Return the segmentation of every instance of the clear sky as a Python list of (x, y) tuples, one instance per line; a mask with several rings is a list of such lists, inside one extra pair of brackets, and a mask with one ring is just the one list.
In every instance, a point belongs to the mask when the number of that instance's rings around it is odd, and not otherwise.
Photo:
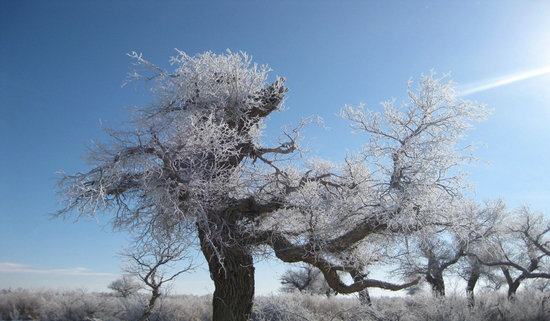
[[(126, 235), (110, 231), (108, 215), (81, 221), (53, 219), (48, 215), (58, 210), (58, 198), (55, 194), (56, 170), (72, 173), (89, 169), (83, 157), (91, 140), (105, 140), (99, 120), (114, 126), (128, 117), (125, 107), (146, 104), (149, 98), (141, 85), (120, 87), (132, 66), (126, 53), (135, 50), (161, 66), (169, 67), (168, 60), (176, 48), (191, 54), (203, 52), (247, 51), (260, 64), (268, 63), (274, 74), (286, 77), (290, 90), (285, 104), (288, 110), (273, 116), (268, 123), (267, 135), (275, 135), (281, 125), (312, 115), (322, 116), (328, 129), (309, 129), (306, 133), (313, 155), (340, 161), (348, 150), (358, 150), (364, 137), (350, 134), (347, 123), (336, 116), (342, 106), (363, 103), (373, 107), (387, 98), (405, 99), (407, 79), (430, 71), (449, 72), (468, 98), (488, 105), (495, 113), (469, 133), (469, 140), (486, 143), (476, 154), (486, 161), (468, 169), (479, 199), (502, 197), (511, 207), (527, 202), (535, 209), (550, 212), (550, 52), (550, 1), (511, 1), (204, 1), (0, 1), (0, 287), (85, 288), (92, 290), (106, 290), (106, 285), (120, 274), (121, 260), (115, 255), (128, 241)], [(257, 293), (264, 294), (278, 289), (278, 275), (285, 267), (275, 261), (264, 261), (257, 266)], [(204, 294), (214, 290), (204, 267), (194, 274), (184, 274), (174, 287), (174, 292)]]

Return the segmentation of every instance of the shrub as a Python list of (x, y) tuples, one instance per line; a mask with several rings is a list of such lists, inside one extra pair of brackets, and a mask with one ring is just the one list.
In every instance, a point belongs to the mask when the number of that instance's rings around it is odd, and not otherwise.
[[(525, 290), (517, 293), (514, 299), (508, 300), (505, 294), (496, 292), (480, 293), (474, 307), (470, 307), (466, 298), (458, 295), (435, 298), (424, 293), (406, 297), (389, 297), (374, 298), (372, 306), (360, 305), (358, 300), (350, 296), (327, 297), (320, 295), (301, 294), (297, 293), (256, 297), (253, 314), (253, 321), (436, 321), (483, 321), (487, 320), (502, 321), (547, 321), (550, 314), (550, 292), (537, 290)], [(0, 290), (0, 316), (2, 320), (87, 321), (131, 321), (139, 319), (147, 303), (147, 296), (139, 294), (125, 298), (108, 293), (90, 293), (83, 291), (56, 291), (50, 290), (34, 291), (17, 289), (15, 290)], [(161, 297), (160, 303), (153, 311), (150, 321), (206, 321), (212, 318), (211, 296), (178, 295)]]

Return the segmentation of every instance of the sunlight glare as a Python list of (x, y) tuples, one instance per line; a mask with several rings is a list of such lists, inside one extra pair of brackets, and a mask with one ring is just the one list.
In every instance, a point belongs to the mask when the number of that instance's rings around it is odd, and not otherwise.
[(550, 73), (550, 65), (544, 67), (532, 70), (525, 72), (515, 73), (507, 76), (496, 78), (490, 79), (477, 83), (464, 85), (462, 90), (459, 91), (459, 95), (462, 96), (468, 95), (479, 92), (491, 89), (512, 83)]

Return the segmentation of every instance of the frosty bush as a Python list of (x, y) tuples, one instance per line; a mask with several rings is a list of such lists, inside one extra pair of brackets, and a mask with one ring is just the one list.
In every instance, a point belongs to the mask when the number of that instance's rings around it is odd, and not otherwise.
[[(476, 307), (469, 306), (467, 297), (452, 295), (435, 298), (428, 294), (422, 294), (406, 297), (389, 297), (373, 298), (372, 306), (360, 305), (356, 299), (344, 296), (330, 297), (296, 293), (256, 298), (251, 318), (256, 321), (446, 321), (547, 321), (550, 314), (550, 293), (536, 290), (524, 290), (518, 292), (514, 300), (508, 300), (505, 293), (489, 292), (478, 295)], [(140, 317), (147, 299), (146, 295), (138, 295), (128, 298), (117, 297), (106, 293), (89, 293), (81, 291), (31, 291), (19, 289), (0, 291), (0, 320), (81, 321), (85, 320), (134, 321)], [(199, 296), (184, 295), (180, 296), (167, 296), (161, 299), (160, 303), (152, 312), (150, 321), (208, 321), (212, 319), (211, 296)]]
[(107, 287), (112, 290), (117, 294), (125, 298), (135, 294), (139, 291), (142, 287), (133, 277), (128, 275), (125, 275), (120, 278), (111, 282)]

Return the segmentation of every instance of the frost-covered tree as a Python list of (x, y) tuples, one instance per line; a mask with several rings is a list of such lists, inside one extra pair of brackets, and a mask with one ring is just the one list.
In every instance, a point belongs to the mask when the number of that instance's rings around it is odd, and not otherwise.
[(140, 321), (146, 321), (150, 318), (157, 301), (162, 296), (161, 289), (165, 284), (175, 280), (181, 273), (192, 271), (193, 265), (188, 241), (179, 238), (180, 235), (160, 234), (146, 234), (137, 239), (133, 247), (126, 249), (122, 255), (126, 258), (127, 263), (123, 270), (138, 278), (151, 293), (149, 300), (139, 320)]
[(473, 290), (481, 272), (480, 262), (475, 255), (476, 249), (480, 251), (484, 249), (489, 238), (498, 232), (502, 220), (504, 205), (501, 201), (491, 202), (486, 202), (483, 206), (472, 200), (461, 200), (459, 204), (446, 215), (440, 216), (440, 221), (417, 232), (404, 236), (404, 242), (398, 247), (398, 253), (395, 257), (399, 266), (398, 271), (406, 275), (421, 275), (430, 286), (434, 295), (445, 296), (445, 285), (444, 274), (456, 267), (457, 263), (462, 263), (459, 269), (468, 281), (467, 292), (473, 300)]
[(118, 295), (124, 298), (126, 298), (137, 293), (142, 287), (135, 279), (132, 275), (123, 275), (122, 277), (111, 282), (108, 286), (108, 288), (114, 291)]
[(457, 231), (461, 231), (460, 237), (467, 240), (468, 243), (465, 256), (460, 263), (458, 271), (459, 275), (467, 281), (466, 292), (470, 304), (474, 305), (474, 290), (480, 278), (494, 279), (493, 268), (483, 265), (479, 259), (491, 246), (491, 239), (500, 233), (508, 214), (504, 203), (500, 200), (494, 201), (486, 201), (483, 207), (473, 202), (468, 205), (469, 209), (464, 223), (458, 226)]
[(399, 289), (405, 286), (357, 277), (351, 284), (345, 284), (339, 273), (344, 271), (357, 276), (363, 275), (360, 270), (370, 262), (363, 259), (366, 255), (341, 255), (353, 247), (356, 254), (382, 233), (406, 233), (436, 222), (443, 206), (450, 203), (449, 199), (458, 198), (462, 189), (460, 167), (464, 161), (470, 161), (472, 156), (456, 145), (473, 119), (481, 119), (485, 114), (484, 108), (465, 101), (457, 101), (451, 82), (436, 78), (432, 75), (423, 76), (418, 88), (409, 87), (409, 103), (398, 106), (392, 101), (382, 103), (383, 112), (367, 111), (364, 106), (343, 108), (342, 116), (352, 122), (352, 127), (359, 132), (366, 133), (368, 138), (362, 153), (338, 166), (319, 162), (312, 164), (304, 176), (293, 178), (299, 183), (288, 183), (284, 185), (299, 187), (287, 196), (285, 207), (277, 212), (261, 227), (269, 231), (257, 232), (258, 238), (263, 237), (274, 250), (277, 257), (287, 262), (306, 262), (320, 269), (329, 285), (339, 293), (357, 292), (367, 287), (379, 287), (387, 289)]
[(465, 244), (448, 233), (444, 230), (439, 231), (432, 229), (424, 231), (430, 235), (424, 235), (405, 236), (405, 253), (401, 253), (398, 257), (400, 261), (399, 270), (406, 275), (418, 275), (423, 276), (425, 280), (430, 286), (434, 295), (439, 296), (445, 296), (445, 290), (444, 273), (446, 273), (448, 268), (457, 263), (463, 257), (465, 249)]
[(152, 88), (157, 100), (147, 107), (136, 111), (126, 128), (108, 131), (113, 140), (109, 146), (97, 145), (90, 156), (92, 168), (89, 172), (64, 176), (60, 182), (66, 203), (60, 214), (76, 210), (83, 215), (94, 215), (101, 211), (115, 209), (114, 227), (148, 235), (176, 233), (191, 238), (198, 236), (200, 247), (207, 261), (215, 284), (213, 320), (244, 320), (250, 317), (254, 289), (253, 244), (251, 240), (255, 219), (280, 207), (281, 199), (265, 201), (259, 196), (266, 179), (274, 175), (265, 167), (296, 149), (294, 132), (285, 133), (288, 140), (275, 147), (262, 147), (259, 142), (265, 116), (280, 108), (286, 89), (282, 77), (267, 87), (267, 67), (252, 64), (250, 58), (244, 54), (215, 55), (210, 52), (193, 57), (181, 52), (171, 61), (176, 67), (173, 72), (164, 71), (135, 53), (131, 55), (141, 70), (133, 72), (132, 77), (153, 82)]
[(484, 117), (484, 108), (466, 101), (457, 100), (452, 83), (433, 75), (424, 76), (417, 90), (410, 86), (408, 104), (396, 106), (391, 102), (384, 103), (384, 112), (372, 113), (362, 108), (345, 107), (342, 115), (351, 121), (354, 128), (367, 134), (367, 143), (362, 153), (338, 165), (313, 160), (302, 166), (290, 163), (287, 158), (297, 151), (300, 126), (282, 133), (279, 145), (267, 146), (261, 142), (265, 118), (280, 108), (287, 90), (282, 77), (267, 85), (268, 68), (254, 65), (246, 54), (229, 53), (224, 55), (206, 53), (191, 57), (180, 51), (172, 60), (176, 70), (168, 72), (147, 61), (137, 54), (131, 54), (142, 71), (133, 73), (134, 77), (151, 81), (157, 101), (135, 113), (126, 128), (110, 131), (111, 145), (98, 145), (90, 155), (92, 170), (62, 177), (59, 187), (65, 202), (61, 215), (77, 210), (82, 215), (92, 216), (113, 209), (115, 227), (145, 234), (172, 233), (198, 238), (199, 246), (207, 261), (215, 288), (213, 299), (213, 320), (246, 320), (250, 318), (254, 292), (254, 255), (272, 252), (283, 261), (308, 263), (319, 269), (331, 288), (342, 293), (356, 292), (368, 287), (395, 289), (412, 284), (395, 284), (361, 277), (346, 285), (339, 272), (351, 273), (366, 265), (359, 257), (342, 257), (341, 253), (352, 247), (360, 248), (376, 233), (399, 232), (419, 228), (429, 223), (442, 198), (454, 197), (462, 191), (460, 165), (471, 158), (457, 143), (472, 121)]
[(501, 271), (508, 288), (508, 298), (513, 297), (522, 283), (526, 280), (533, 279), (550, 279), (550, 222), (541, 214), (534, 213), (529, 207), (523, 206), (515, 211), (514, 215), (509, 217), (502, 229), (501, 233), (495, 236), (492, 241), (491, 247), (485, 255), (479, 257), (482, 264), (491, 267), (498, 267)]
[(322, 294), (328, 296), (336, 293), (329, 287), (320, 271), (311, 265), (303, 264), (296, 268), (286, 270), (280, 278), (282, 286), (281, 291), (286, 292), (292, 292), (296, 290), (303, 293), (316, 294)]

